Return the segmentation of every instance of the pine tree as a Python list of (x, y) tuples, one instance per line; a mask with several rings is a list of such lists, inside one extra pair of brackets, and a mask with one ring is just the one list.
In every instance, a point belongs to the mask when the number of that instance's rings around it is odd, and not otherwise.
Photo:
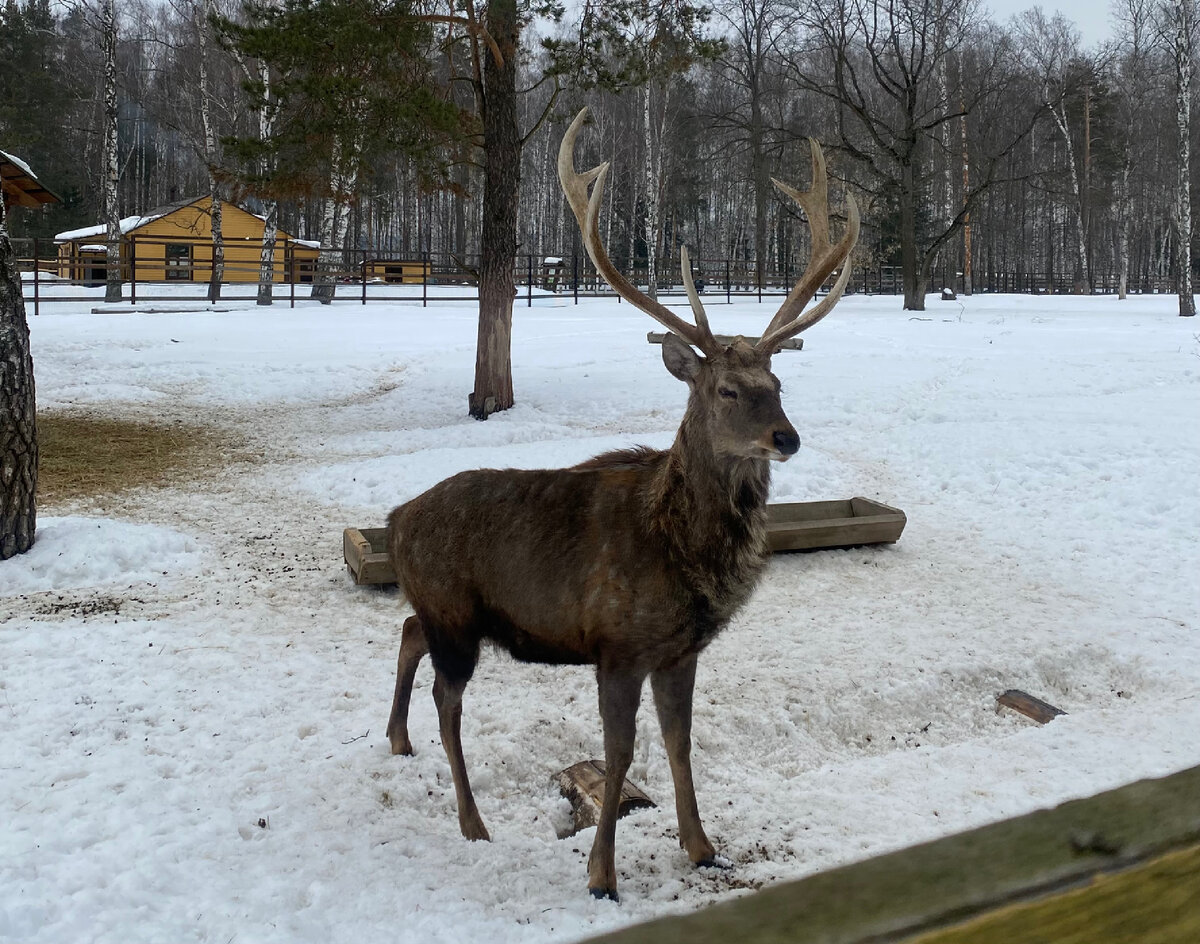
[(461, 132), (459, 110), (444, 96), (433, 75), (428, 54), (432, 37), (430, 24), (408, 0), (286, 0), (280, 5), (256, 0), (245, 5), (245, 22), (218, 19), (222, 37), (245, 60), (256, 60), (266, 66), (244, 84), (252, 107), (274, 120), (260, 123), (259, 135), (225, 141), (230, 153), (243, 163), (237, 177), (253, 193), (270, 201), (282, 199), (321, 200), (322, 209), (322, 254), (312, 294), (324, 302), (332, 300), (335, 284), (331, 275), (345, 241), (349, 206), (356, 199), (363, 171), (382, 155), (401, 154), (418, 165), (431, 178), (440, 173), (434, 157)]

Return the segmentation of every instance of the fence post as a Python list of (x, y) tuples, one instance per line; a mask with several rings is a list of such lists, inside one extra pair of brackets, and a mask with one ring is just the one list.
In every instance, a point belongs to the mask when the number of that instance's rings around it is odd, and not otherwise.
[(725, 283), (727, 299), (727, 304), (731, 304), (731, 284), (730, 259), (725, 259)]
[(289, 245), (285, 244), (285, 255), (288, 260), (288, 264), (290, 272), (289, 283), (290, 281), (290, 307), (294, 309), (295, 303), (296, 275), (296, 261), (294, 245)]
[(427, 290), (428, 288), (428, 282), (430, 263), (430, 255), (427, 251), (422, 254), (422, 306), (427, 308), (428, 296)]
[(527, 307), (532, 307), (533, 268), (533, 255), (531, 252), (527, 254)]
[(136, 237), (130, 234), (129, 239), (129, 272), (130, 280), (130, 301), (131, 305), (136, 304)]
[(578, 306), (579, 296), (579, 283), (578, 254), (574, 252), (572, 256), (573, 262), (573, 288), (574, 304)]
[(362, 251), (361, 273), (362, 283), (362, 305), (366, 306), (367, 300), (367, 250), (365, 247)]
[(33, 306), (35, 318), (39, 313), (39, 238), (34, 237), (33, 242), (33, 286), (34, 290), (33, 299)]

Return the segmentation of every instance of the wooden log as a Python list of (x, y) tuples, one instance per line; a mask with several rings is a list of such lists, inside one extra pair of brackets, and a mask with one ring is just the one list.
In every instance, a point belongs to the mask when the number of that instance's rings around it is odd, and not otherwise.
[[(603, 762), (593, 759), (578, 763), (558, 773), (555, 779), (565, 797), (571, 802), (574, 815), (573, 827), (558, 838), (565, 838), (587, 828), (597, 825), (603, 803), (605, 780), (605, 767)], [(635, 810), (655, 807), (654, 802), (638, 787), (626, 779), (623, 785), (618, 808), (618, 817), (622, 817)]]
[[(787, 338), (779, 343), (779, 349), (785, 351), (798, 351), (803, 349), (803, 338)], [(661, 344), (665, 336), (664, 332), (648, 332), (647, 337), (648, 342), (652, 344)], [(722, 334), (717, 334), (713, 336), (717, 342), (723, 345), (729, 345), (738, 337)], [(761, 337), (742, 337), (745, 341), (752, 345), (759, 341)]]
[(1161, 779), (1142, 781), (1091, 797), (779, 885), (687, 915), (663, 918), (595, 939), (610, 944), (841, 944), (1107, 944), (1195, 944), (1200, 936), (1200, 766)]
[(996, 697), (998, 704), (1015, 710), (1040, 724), (1046, 724), (1057, 716), (1066, 714), (1065, 711), (1020, 690), (1009, 690)]

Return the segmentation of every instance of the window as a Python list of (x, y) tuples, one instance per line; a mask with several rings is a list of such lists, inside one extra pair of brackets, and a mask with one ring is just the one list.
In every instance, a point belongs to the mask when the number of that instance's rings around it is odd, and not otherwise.
[(181, 280), (190, 281), (192, 277), (192, 248), (190, 244), (166, 244), (165, 251), (166, 280)]

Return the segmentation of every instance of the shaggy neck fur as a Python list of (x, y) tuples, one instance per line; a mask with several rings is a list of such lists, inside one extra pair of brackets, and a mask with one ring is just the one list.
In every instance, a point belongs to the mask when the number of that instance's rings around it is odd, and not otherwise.
[(767, 557), (766, 504), (770, 479), (769, 461), (715, 455), (705, 422), (693, 397), (674, 443), (659, 468), (650, 493), (651, 519), (670, 541), (677, 562), (719, 626), (727, 620), (753, 590)]

